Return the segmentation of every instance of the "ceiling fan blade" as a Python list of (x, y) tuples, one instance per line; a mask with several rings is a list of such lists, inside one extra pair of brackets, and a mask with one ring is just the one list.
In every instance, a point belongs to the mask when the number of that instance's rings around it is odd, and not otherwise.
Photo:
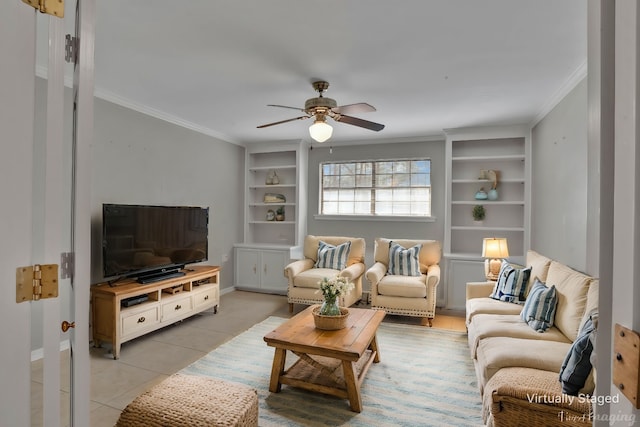
[(332, 109), (335, 113), (344, 114), (355, 114), (367, 112), (373, 112), (377, 110), (369, 104), (365, 103), (357, 103), (355, 104), (350, 104), (336, 107)]
[(256, 127), (259, 128), (263, 128), (285, 123), (297, 120), (300, 120), (309, 118), (311, 116), (301, 116), (299, 117), (293, 118), (276, 122), (271, 123), (258, 126)]
[(350, 116), (342, 115), (335, 115), (334, 120), (368, 129), (370, 130), (377, 131), (384, 129), (385, 125), (365, 120)]
[(301, 108), (297, 107), (293, 107), (281, 105), (269, 104), (266, 106), (275, 107), (284, 108), (298, 110), (298, 111), (302, 111), (304, 112), (305, 110)]

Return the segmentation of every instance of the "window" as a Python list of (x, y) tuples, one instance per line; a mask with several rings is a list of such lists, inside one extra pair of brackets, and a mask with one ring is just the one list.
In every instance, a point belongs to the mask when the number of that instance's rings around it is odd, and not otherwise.
[(404, 159), (394, 160), (335, 162), (320, 163), (320, 215), (360, 215), (383, 216), (431, 216), (431, 190), (430, 173), (431, 163), (430, 159)]

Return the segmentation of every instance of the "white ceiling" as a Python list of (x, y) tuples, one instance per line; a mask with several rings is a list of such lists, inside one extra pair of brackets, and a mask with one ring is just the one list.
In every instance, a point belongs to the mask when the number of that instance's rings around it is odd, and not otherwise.
[(378, 110), (353, 116), (387, 125), (380, 133), (329, 120), (335, 129), (332, 142), (362, 140), (394, 140), (441, 134), (443, 129), (474, 126), (533, 123), (586, 74), (586, 2), (582, 0), (325, 0), (321, 2), (304, 0), (98, 0), (96, 6), (95, 95), (234, 143), (281, 140), (307, 139), (311, 118), (257, 130), (257, 125), (300, 116), (298, 111), (266, 106), (271, 103), (303, 108), (305, 99), (317, 96), (310, 83), (320, 78), (331, 83), (326, 96), (336, 99), (338, 105), (367, 102)]

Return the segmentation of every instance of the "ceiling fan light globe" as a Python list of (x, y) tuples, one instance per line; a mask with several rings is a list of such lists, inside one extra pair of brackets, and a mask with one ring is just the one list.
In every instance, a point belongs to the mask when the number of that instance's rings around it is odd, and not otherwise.
[(333, 127), (323, 121), (317, 121), (309, 127), (309, 131), (311, 138), (320, 143), (324, 142), (329, 139), (332, 135)]

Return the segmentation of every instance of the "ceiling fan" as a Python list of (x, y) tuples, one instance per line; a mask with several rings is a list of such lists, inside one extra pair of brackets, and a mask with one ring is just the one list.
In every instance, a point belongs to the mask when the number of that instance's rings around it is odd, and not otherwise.
[(319, 93), (318, 97), (307, 99), (304, 108), (292, 107), (280, 105), (269, 104), (268, 106), (292, 109), (304, 112), (305, 115), (285, 120), (257, 126), (257, 128), (262, 128), (308, 118), (315, 117), (314, 124), (311, 125), (309, 129), (311, 137), (318, 142), (323, 142), (327, 140), (331, 137), (333, 128), (326, 121), (326, 116), (330, 117), (335, 121), (357, 126), (374, 131), (379, 131), (383, 129), (385, 125), (350, 116), (346, 114), (370, 112), (377, 110), (368, 103), (360, 103), (338, 106), (334, 99), (324, 97), (322, 93), (328, 89), (329, 83), (325, 81), (316, 81), (312, 83), (313, 88)]

